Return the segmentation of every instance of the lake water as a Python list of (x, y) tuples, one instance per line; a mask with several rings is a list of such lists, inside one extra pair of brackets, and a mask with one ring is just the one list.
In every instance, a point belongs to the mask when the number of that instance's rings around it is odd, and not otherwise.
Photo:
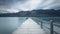
[(0, 34), (10, 34), (20, 25), (26, 20), (26, 17), (0, 17)]

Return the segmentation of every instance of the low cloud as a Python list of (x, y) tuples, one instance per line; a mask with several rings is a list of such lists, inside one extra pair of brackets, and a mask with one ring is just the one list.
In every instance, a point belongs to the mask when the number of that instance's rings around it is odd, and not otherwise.
[[(24, 11), (29, 11), (37, 9), (53, 9), (51, 8), (55, 9), (60, 7), (60, 0), (12, 0), (8, 1), (6, 0), (6, 2), (3, 0), (4, 1), (0, 0), (0, 9), (11, 12), (15, 12)], [(2, 9), (3, 7), (4, 9)], [(10, 2), (11, 1), (13, 2)], [(5, 3), (4, 4), (4, 2), (5, 2)], [(6, 8), (7, 9), (5, 9), (5, 8)]]

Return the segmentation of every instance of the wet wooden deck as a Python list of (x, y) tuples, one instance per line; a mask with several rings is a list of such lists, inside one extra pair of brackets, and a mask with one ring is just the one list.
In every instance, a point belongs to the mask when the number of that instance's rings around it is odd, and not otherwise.
[(35, 21), (30, 18), (28, 18), (25, 22), (21, 23), (23, 24), (19, 26), (12, 34), (46, 34), (46, 32), (42, 29), (41, 29), (40, 25), (38, 25)]

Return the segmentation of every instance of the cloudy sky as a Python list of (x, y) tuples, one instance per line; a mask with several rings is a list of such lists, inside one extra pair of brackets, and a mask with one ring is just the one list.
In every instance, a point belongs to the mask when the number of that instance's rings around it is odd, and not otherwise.
[(4, 12), (9, 12), (13, 13), (14, 12), (25, 11), (29, 11), (37, 9), (60, 9), (60, 0), (0, 0), (0, 13), (6, 11)]

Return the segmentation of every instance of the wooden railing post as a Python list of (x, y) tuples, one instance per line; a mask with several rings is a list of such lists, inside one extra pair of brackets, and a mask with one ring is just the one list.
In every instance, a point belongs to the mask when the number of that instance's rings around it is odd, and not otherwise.
[(53, 34), (53, 20), (50, 20), (50, 34)]
[(43, 28), (43, 22), (41, 20), (41, 28)]

